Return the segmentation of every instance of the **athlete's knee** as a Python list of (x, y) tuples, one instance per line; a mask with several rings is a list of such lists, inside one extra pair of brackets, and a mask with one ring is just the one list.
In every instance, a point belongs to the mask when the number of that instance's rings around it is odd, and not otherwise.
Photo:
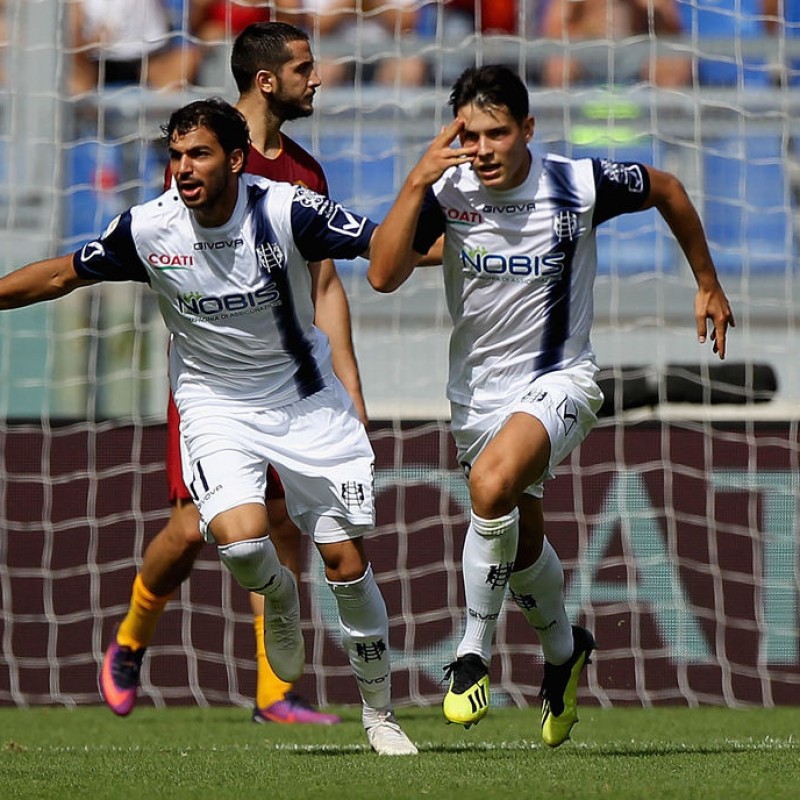
[(317, 545), (325, 566), (325, 573), (328, 581), (337, 582), (351, 582), (360, 579), (365, 573), (368, 567), (368, 563), (363, 546), (363, 540), (361, 537), (340, 542)]
[(517, 492), (513, 478), (498, 466), (482, 465), (479, 460), (471, 470), (469, 483), (472, 508), (479, 516), (489, 519), (498, 517), (510, 513), (517, 503)]
[(177, 500), (172, 506), (169, 519), (166, 528), (167, 534), (176, 545), (182, 545), (187, 552), (192, 551), (199, 552), (204, 542), (200, 527), (200, 516), (194, 504), (190, 501)]
[(259, 539), (268, 535), (268, 521), (265, 507), (261, 504), (255, 503), (247, 503), (219, 513), (209, 522), (209, 529), (214, 539), (219, 546), (239, 541)]

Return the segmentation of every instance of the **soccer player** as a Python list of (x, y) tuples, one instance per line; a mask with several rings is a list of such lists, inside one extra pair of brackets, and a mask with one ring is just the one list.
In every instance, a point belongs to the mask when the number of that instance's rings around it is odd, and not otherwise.
[[(312, 114), (314, 94), (320, 84), (306, 33), (290, 24), (265, 22), (249, 25), (236, 39), (231, 52), (231, 69), (240, 94), (237, 106), (248, 122), (252, 143), (247, 162), (247, 172), (304, 186), (327, 196), (328, 184), (320, 163), (280, 130), (285, 122)], [(189, 491), (182, 480), (178, 413), (170, 396), (168, 415), (166, 464), (170, 506), (170, 519), (145, 550), (141, 569), (134, 581), (129, 609), (106, 652), (99, 679), (102, 697), (113, 712), (124, 716), (131, 712), (135, 703), (142, 661), (160, 616), (172, 594), (189, 575), (204, 541), (199, 529), (200, 518)], [(335, 372), (348, 391), (362, 420), (366, 424), (366, 412), (352, 343), (347, 298), (332, 261), (326, 259), (319, 268), (315, 298), (315, 322), (330, 339)], [(264, 648), (263, 597), (251, 594), (258, 669), (256, 699), (251, 719), (257, 722), (336, 724), (340, 718), (314, 709), (271, 669)], [(302, 564), (301, 534), (286, 512), (282, 487), (276, 472), (270, 467), (267, 494), (270, 534), (283, 564), (291, 569), (299, 583)]]
[(302, 673), (305, 656), (297, 586), (291, 571), (281, 564), (269, 536), (265, 497), (267, 465), (275, 466), (285, 487), (287, 510), (302, 531), (312, 536), (324, 563), (326, 578), (337, 603), (343, 642), (363, 700), (362, 720), (370, 745), (380, 755), (414, 755), (418, 751), (395, 721), (391, 705), (387, 610), (365, 553), (363, 537), (374, 525), (373, 454), (366, 431), (332, 367), (328, 338), (312, 324), (320, 260), (367, 255), (375, 223), (306, 188), (243, 174), (251, 141), (245, 117), (221, 99), (196, 101), (175, 111), (164, 129), (174, 186), (156, 199), (130, 209), (113, 220), (103, 234), (73, 254), (32, 263), (0, 279), (0, 310), (60, 297), (77, 288), (103, 280), (147, 282), (158, 295), (161, 312), (171, 336), (169, 380), (181, 420), (184, 478), (199, 509), (203, 534), (216, 543), (219, 557), (241, 586), (264, 596), (266, 652), (274, 672), (289, 683)]
[(465, 70), (456, 82), (449, 97), (455, 119), (433, 141), (408, 176), (386, 218), (373, 238), (368, 279), (377, 291), (392, 292), (406, 280), (432, 242), (444, 232), (444, 272), (447, 301), (452, 319), (448, 392), (459, 461), (468, 477), (472, 509), (462, 559), (467, 609), (466, 629), (453, 662), (446, 669), (450, 682), (442, 708), (448, 721), (469, 726), (480, 721), (489, 710), (489, 668), (493, 635), (507, 585), (514, 600), (537, 633), (544, 655), (542, 737), (553, 748), (567, 740), (577, 719), (577, 683), (596, 645), (591, 632), (570, 624), (565, 610), (563, 568), (545, 533), (542, 502), (544, 481), (593, 426), (602, 401), (590, 339), (596, 258), (595, 228), (613, 216), (655, 207), (665, 219), (686, 256), (698, 285), (694, 308), (699, 342), (706, 341), (708, 320), (712, 321), (713, 350), (725, 358), (727, 328), (735, 322), (711, 258), (700, 220), (681, 183), (674, 176), (644, 164), (535, 155), (530, 146), (534, 130), (527, 88), (512, 70), (493, 65)]

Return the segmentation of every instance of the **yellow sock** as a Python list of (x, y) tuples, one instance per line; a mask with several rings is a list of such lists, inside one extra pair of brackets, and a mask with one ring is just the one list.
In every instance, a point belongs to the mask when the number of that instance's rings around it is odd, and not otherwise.
[(135, 650), (148, 646), (153, 636), (159, 618), (170, 596), (156, 596), (146, 588), (139, 573), (137, 574), (133, 585), (129, 609), (117, 632), (117, 644), (131, 648)]
[(253, 622), (256, 641), (257, 671), (257, 680), (256, 703), (258, 708), (265, 708), (283, 699), (287, 692), (291, 690), (292, 684), (282, 681), (273, 671), (268, 661), (264, 641), (264, 615), (253, 616)]

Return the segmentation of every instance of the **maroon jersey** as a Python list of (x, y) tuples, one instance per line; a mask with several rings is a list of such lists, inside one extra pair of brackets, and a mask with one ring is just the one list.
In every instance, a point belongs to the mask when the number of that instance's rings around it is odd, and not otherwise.
[[(274, 159), (269, 159), (253, 148), (249, 153), (246, 166), (247, 172), (274, 180), (301, 185), (323, 195), (328, 195), (327, 181), (322, 167), (316, 159), (292, 139), (281, 132), (281, 150)], [(168, 403), (166, 469), (170, 503), (179, 500), (192, 500), (191, 494), (183, 481), (181, 463), (179, 429), (179, 415), (170, 391)], [(267, 498), (283, 497), (283, 489), (275, 469), (269, 468)], [(168, 166), (165, 176), (165, 189), (171, 185), (172, 176)]]
[(328, 195), (328, 187), (326, 177), (320, 164), (316, 159), (293, 140), (284, 134), (280, 134), (282, 146), (280, 152), (276, 158), (268, 159), (255, 149), (251, 149), (247, 159), (246, 172), (278, 181), (301, 185), (323, 195)]

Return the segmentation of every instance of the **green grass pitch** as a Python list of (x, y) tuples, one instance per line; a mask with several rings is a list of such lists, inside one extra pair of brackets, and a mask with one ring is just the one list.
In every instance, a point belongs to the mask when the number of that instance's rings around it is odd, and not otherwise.
[(445, 724), (438, 708), (398, 709), (398, 719), (421, 750), (418, 758), (380, 758), (368, 750), (357, 709), (343, 708), (344, 723), (332, 728), (251, 724), (247, 710), (239, 708), (137, 708), (128, 719), (117, 719), (105, 707), (0, 709), (0, 798), (73, 798), (239, 800), (253, 798), (299, 800), (306, 798), (385, 800), (389, 798), (456, 798), (460, 800), (506, 798), (650, 800), (668, 798), (735, 800), (797, 798), (800, 775), (800, 709), (655, 708), (606, 710), (584, 706), (571, 742), (549, 751), (538, 738), (538, 710), (493, 709), (483, 722), (469, 730)]

